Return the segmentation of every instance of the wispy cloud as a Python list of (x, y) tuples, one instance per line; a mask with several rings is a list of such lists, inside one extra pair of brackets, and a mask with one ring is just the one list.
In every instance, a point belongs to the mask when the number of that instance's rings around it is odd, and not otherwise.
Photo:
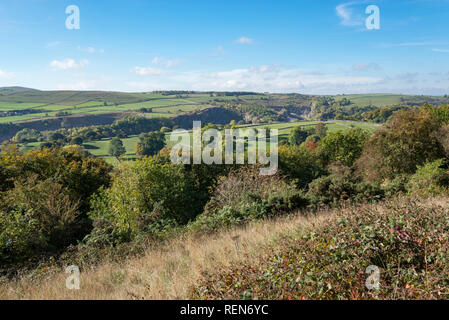
[(227, 55), (227, 53), (223, 47), (224, 46), (219, 46), (213, 50), (211, 50), (213, 51), (209, 54), (214, 57), (218, 57)]
[(163, 57), (162, 57), (157, 56), (153, 58), (152, 62), (153, 63), (151, 64), (165, 66), (163, 67), (169, 68), (177, 66), (181, 63), (181, 60), (179, 59), (167, 59)]
[(166, 71), (161, 69), (150, 67), (135, 67), (132, 71), (138, 75), (145, 76), (149, 76), (161, 75), (165, 73)]
[(383, 47), (419, 47), (428, 46), (443, 45), (446, 43), (436, 42), (422, 41), (420, 42), (411, 42), (391, 43), (381, 43), (380, 46)]
[(235, 41), (235, 42), (239, 44), (250, 44), (254, 43), (254, 39), (249, 38), (244, 36), (243, 36), (239, 38)]
[(51, 41), (53, 42), (49, 42), (44, 46), (47, 48), (51, 48), (56, 47), (62, 44), (61, 43), (60, 41)]
[(360, 14), (355, 14), (353, 9), (350, 7), (361, 3), (362, 2), (346, 2), (348, 3), (344, 3), (337, 5), (336, 10), (337, 16), (341, 19), (340, 24), (344, 26), (359, 26), (363, 24), (363, 16)]
[(352, 70), (355, 71), (366, 71), (370, 70), (377, 71), (382, 69), (380, 65), (376, 63), (361, 63), (359, 64), (355, 64), (352, 66)]
[(216, 90), (222, 90), (227, 91), (240, 90), (244, 91), (297, 92), (324, 94), (331, 92), (351, 91), (351, 88), (358, 88), (362, 91), (371, 86), (383, 80), (380, 77), (317, 73), (293, 68), (285, 68), (275, 65), (262, 65), (260, 66), (214, 72), (203, 72), (195, 71), (174, 73), (160, 78), (153, 82), (148, 81), (144, 82), (128, 82), (127, 85), (134, 90), (155, 90), (159, 88), (172, 89), (186, 89), (203, 91)]
[(431, 50), (435, 52), (445, 53), (449, 53), (449, 49), (441, 49), (435, 48)]
[(61, 84), (57, 85), (58, 90), (90, 90), (95, 88), (96, 86), (96, 81), (94, 80), (90, 80), (92, 81), (80, 81), (73, 83), (69, 83)]
[[(167, 73), (169, 68), (171, 68), (177, 66), (181, 63), (181, 59), (167, 59), (163, 57), (157, 56), (156, 56), (152, 59), (151, 64), (157, 66), (161, 66), (159, 67), (152, 67), (154, 66), (143, 67), (137, 66), (132, 69), (131, 72), (141, 76), (158, 76), (163, 75)], [(162, 67), (164, 68), (159, 68)]]
[(98, 49), (94, 47), (90, 46), (83, 48), (85, 47), (78, 46), (78, 50), (84, 52), (91, 53), (89, 54), (99, 53), (103, 53), (106, 51), (103, 49)]
[(445, 94), (449, 85), (449, 73), (445, 72), (433, 73), (419, 73), (412, 70), (398, 73), (378, 72), (374, 75), (360, 74), (355, 69), (363, 70), (381, 67), (373, 63), (363, 63), (358, 65), (348, 66), (342, 70), (326, 71), (306, 70), (294, 67), (274, 65), (264, 65), (242, 68), (228, 69), (212, 72), (190, 71), (168, 73), (155, 79), (148, 78), (144, 81), (125, 82), (129, 90), (148, 91), (162, 89), (168, 90), (235, 91), (277, 92), (281, 93), (294, 92), (308, 94), (374, 93), (384, 92), (409, 94)]
[(0, 78), (4, 79), (8, 79), (13, 77), (14, 75), (13, 73), (7, 72), (3, 70), (0, 69)]
[(73, 59), (69, 58), (62, 60), (53, 60), (50, 64), (51, 67), (57, 70), (58, 70), (79, 69), (84, 67), (89, 64), (89, 61), (85, 59), (81, 60), (82, 61), (77, 62)]

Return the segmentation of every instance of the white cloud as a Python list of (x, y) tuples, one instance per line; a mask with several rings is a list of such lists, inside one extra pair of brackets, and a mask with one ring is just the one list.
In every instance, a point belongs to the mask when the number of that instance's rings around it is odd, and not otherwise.
[(80, 81), (73, 83), (60, 84), (57, 86), (58, 90), (91, 90), (95, 88), (96, 86), (96, 81), (92, 80), (93, 81)]
[(0, 69), (0, 78), (3, 79), (10, 79), (14, 77), (14, 74)]
[(98, 53), (104, 53), (104, 49), (98, 49), (91, 46), (84, 48), (80, 46), (78, 46), (78, 50), (84, 52), (86, 52), (91, 54)]
[(224, 49), (223, 46), (219, 46), (213, 50), (212, 51), (210, 54), (211, 56), (216, 57), (223, 56), (227, 55), (227, 53)]
[(60, 60), (53, 60), (50, 64), (51, 67), (58, 70), (78, 69), (85, 67), (89, 62), (88, 60), (84, 59), (78, 62), (77, 63), (74, 59), (66, 58), (68, 59)]
[(163, 57), (161, 57), (157, 56), (153, 58), (152, 63), (152, 64), (157, 65), (161, 65), (167, 68), (169, 68), (174, 67), (179, 65), (181, 61), (178, 59), (166, 59)]
[(378, 71), (382, 69), (380, 65), (376, 63), (362, 63), (360, 64), (355, 64), (352, 66), (352, 70), (357, 71)]
[(151, 75), (153, 76), (157, 75), (161, 75), (165, 73), (165, 71), (161, 69), (150, 67), (135, 67), (132, 71), (137, 74), (143, 76)]
[(255, 41), (253, 39), (243, 36), (239, 38), (236, 41), (236, 43), (241, 44), (251, 44)]
[(276, 65), (263, 65), (261, 66), (214, 72), (185, 72), (173, 74), (158, 78), (156, 82), (128, 82), (127, 85), (134, 90), (176, 89), (206, 91), (212, 90), (225, 91), (254, 91), (263, 92), (267, 91), (274, 92), (298, 92), (316, 94), (324, 94), (357, 91), (360, 87), (361, 91), (384, 80), (378, 77), (358, 76), (351, 76), (335, 74), (326, 74), (290, 68), (286, 69)]
[(46, 48), (50, 48), (59, 46), (60, 44), (61, 46), (61, 42), (59, 41), (52, 41), (54, 42), (49, 42), (46, 44)]
[(415, 47), (428, 46), (443, 45), (446, 43), (430, 42), (426, 42), (422, 41), (424, 42), (411, 42), (393, 43), (382, 43), (381, 46), (384, 47)]
[(437, 52), (444, 53), (449, 53), (449, 49), (442, 49), (435, 48), (431, 51)]
[(341, 25), (346, 26), (359, 26), (363, 24), (363, 17), (359, 14), (354, 14), (353, 9), (349, 7), (360, 3), (358, 2), (346, 2), (348, 3), (343, 3), (337, 6), (336, 9), (337, 16), (341, 19)]

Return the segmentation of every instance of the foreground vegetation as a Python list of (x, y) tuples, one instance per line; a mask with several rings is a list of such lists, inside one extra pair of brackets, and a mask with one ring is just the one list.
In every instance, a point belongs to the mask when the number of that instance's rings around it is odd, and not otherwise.
[[(184, 297), (205, 298), (348, 299), (447, 298), (448, 214), (440, 197), (448, 194), (449, 124), (449, 106), (419, 108), (396, 111), (389, 121), (372, 132), (355, 126), (344, 130), (331, 131), (322, 122), (310, 127), (293, 127), (279, 149), (279, 172), (272, 176), (260, 176), (258, 166), (232, 165), (191, 165), (173, 164), (170, 160), (170, 147), (164, 147), (164, 132), (158, 130), (140, 135), (137, 147), (140, 157), (134, 162), (123, 162), (114, 168), (101, 159), (92, 157), (78, 145), (54, 146), (23, 153), (12, 143), (3, 144), (0, 159), (0, 260), (3, 278), (0, 293), (5, 296), (34, 297), (50, 297), (56, 292), (63, 297), (123, 297), (142, 298)], [(82, 293), (62, 293), (61, 269), (68, 265), (80, 266), (90, 289)], [(372, 264), (379, 267), (384, 287), (378, 292), (366, 291), (363, 285), (365, 269)], [(223, 267), (218, 267), (205, 239), (232, 239), (222, 247), (235, 249), (235, 257), (227, 251), (217, 250), (223, 257), (217, 259)], [(244, 229), (258, 226), (271, 230), (261, 238)], [(117, 137), (111, 145), (111, 153), (121, 154), (125, 149)], [(127, 119), (119, 128), (133, 130)], [(144, 262), (143, 257), (159, 257), (159, 261)], [(137, 273), (121, 268), (129, 264)], [(26, 293), (31, 285), (40, 289)], [(179, 276), (185, 282), (173, 285)], [(245, 244), (239, 238), (254, 239)]]
[[(88, 266), (81, 269), (81, 290), (68, 290), (65, 286), (67, 275), (60, 268), (50, 265), (41, 266), (31, 274), (12, 280), (3, 279), (0, 283), (0, 297), (7, 299), (245, 299), (449, 299), (449, 270), (447, 266), (449, 225), (448, 202), (446, 197), (425, 200), (412, 199), (352, 207), (321, 210), (317, 212), (300, 212), (275, 219), (256, 221), (241, 227), (235, 227), (205, 236), (189, 233), (179, 235), (159, 245), (148, 244), (141, 254), (129, 257), (125, 260), (105, 259), (98, 267)], [(369, 290), (364, 286), (367, 278), (366, 268), (373, 264), (380, 267), (380, 290)]]

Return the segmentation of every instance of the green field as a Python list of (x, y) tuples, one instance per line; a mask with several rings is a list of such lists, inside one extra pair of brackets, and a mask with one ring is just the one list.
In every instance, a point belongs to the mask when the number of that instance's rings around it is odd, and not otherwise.
[(357, 94), (355, 95), (351, 95), (337, 96), (337, 100), (344, 97), (350, 100), (354, 104), (360, 106), (365, 106), (372, 105), (380, 107), (397, 104), (401, 102), (401, 98), (413, 97), (409, 95), (387, 94)]
[(242, 95), (238, 97), (232, 96), (222, 96), (216, 97), (209, 94), (202, 93), (198, 93), (178, 95), (165, 95), (149, 93), (92, 92), (79, 91), (37, 91), (14, 92), (0, 93), (0, 112), (5, 111), (16, 111), (28, 109), (39, 109), (43, 112), (21, 115), (14, 115), (6, 117), (0, 117), (0, 123), (15, 122), (36, 119), (40, 119), (53, 116), (58, 112), (64, 111), (70, 114), (91, 114), (137, 112), (142, 108), (152, 108), (152, 117), (171, 117), (182, 114), (202, 110), (209, 107), (218, 101), (231, 103), (241, 101), (244, 99), (250, 103), (255, 103), (262, 98), (266, 98), (266, 95)]
[[(279, 129), (279, 138), (283, 138), (287, 137), (291, 129), (298, 126), (309, 127), (321, 123), (318, 121), (299, 121), (301, 122), (287, 123), (281, 123), (262, 125), (257, 125), (243, 126), (241, 127), (259, 129), (266, 128)], [(84, 146), (89, 152), (95, 156), (104, 158), (108, 162), (115, 165), (119, 162), (108, 154), (109, 145), (111, 139), (104, 139), (106, 140), (94, 141), (83, 144)], [(379, 125), (371, 123), (344, 121), (334, 121), (325, 122), (329, 132), (341, 130), (347, 130), (353, 127), (359, 127), (370, 132), (374, 131)], [(127, 152), (123, 160), (129, 159), (131, 160), (135, 158), (135, 145), (139, 139), (136, 135), (122, 140), (125, 148)], [(166, 142), (168, 146), (172, 146), (176, 143), (169, 140), (171, 134), (166, 134)], [(28, 149), (37, 145), (39, 143), (27, 144)]]
[[(215, 105), (232, 104), (260, 105), (268, 107), (275, 106), (306, 106), (311, 104), (313, 96), (293, 94), (253, 94), (225, 95), (218, 93), (200, 93), (202, 92), (180, 94), (168, 93), (163, 94), (153, 93), (136, 93), (89, 91), (0, 91), (0, 112), (33, 109), (43, 110), (39, 113), (20, 115), (13, 115), (6, 117), (0, 117), (0, 123), (23, 121), (54, 116), (56, 112), (64, 111), (70, 114), (92, 114), (137, 112), (142, 108), (152, 108), (153, 116), (172, 117), (185, 113), (201, 110)], [(442, 97), (431, 97), (394, 94), (352, 94), (334, 96), (337, 101), (344, 98), (349, 99), (353, 106), (362, 106), (373, 105), (379, 107), (401, 103), (402, 98), (406, 101), (437, 101), (441, 103), (445, 101)]]
[(43, 111), (40, 113), (33, 113), (21, 115), (14, 115), (6, 117), (0, 117), (0, 123), (15, 122), (42, 118), (54, 116), (58, 112), (63, 111), (72, 114), (93, 114), (112, 113), (135, 112), (142, 108), (152, 108), (153, 112), (150, 114), (154, 117), (170, 117), (184, 113), (200, 110), (209, 107), (207, 104), (212, 99), (204, 94), (194, 94), (183, 97), (170, 96), (148, 93), (92, 92), (76, 91), (34, 91), (26, 92), (0, 93), (0, 112), (5, 111), (18, 111), (28, 109), (38, 109)]

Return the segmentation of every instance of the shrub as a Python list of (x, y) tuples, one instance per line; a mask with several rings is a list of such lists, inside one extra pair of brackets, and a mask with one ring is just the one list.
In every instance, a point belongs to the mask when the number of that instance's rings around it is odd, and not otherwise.
[(46, 246), (46, 240), (43, 234), (39, 232), (38, 223), (31, 212), (25, 212), (20, 208), (16, 210), (11, 210), (7, 212), (0, 210), (0, 264), (4, 265), (17, 262), (22, 261), (44, 250)]
[(14, 261), (19, 261), (24, 258), (29, 258), (40, 254), (45, 251), (47, 253), (55, 253), (77, 240), (77, 234), (83, 230), (83, 224), (78, 218), (79, 213), (78, 208), (79, 201), (70, 197), (66, 189), (62, 185), (55, 183), (51, 178), (40, 182), (35, 175), (23, 181), (15, 181), (15, 188), (5, 193), (0, 209), (3, 223), (0, 227), (0, 237), (11, 234), (13, 240), (7, 246), (7, 253), (0, 255), (0, 260), (9, 262), (13, 261), (12, 257), (15, 257)]
[(1, 237), (7, 237), (10, 233), (12, 238), (20, 239), (17, 245), (9, 243), (6, 250), (3, 246), (0, 260), (6, 263), (13, 262), (21, 262), (26, 258), (32, 258), (43, 253), (53, 254), (58, 253), (71, 244), (75, 243), (91, 231), (92, 226), (86, 215), (89, 208), (89, 198), (99, 187), (108, 185), (110, 166), (100, 159), (87, 158), (77, 148), (71, 147), (60, 149), (46, 149), (39, 151), (31, 151), (24, 155), (19, 152), (14, 146), (7, 146), (0, 154), (0, 209), (2, 216), (2, 222), (0, 226)]
[(300, 127), (296, 127), (292, 129), (291, 130), (288, 137), (289, 144), (294, 145), (299, 145), (303, 143), (310, 134), (308, 131), (304, 130)]
[[(449, 249), (449, 221), (446, 208), (435, 204), (407, 200), (400, 203), (395, 202), (380, 206), (367, 205), (338, 212), (311, 227), (301, 228), (292, 235), (284, 236), (256, 253), (258, 258), (236, 263), (207, 272), (191, 292), (190, 299), (211, 299), (224, 300), (231, 299), (282, 300), (321, 299), (325, 300), (406, 299), (448, 299), (449, 271), (447, 260)], [(370, 266), (376, 266), (379, 270), (379, 290), (370, 290), (365, 286), (370, 274), (366, 268)]]
[(386, 197), (390, 197), (399, 195), (407, 193), (407, 184), (410, 177), (409, 175), (405, 174), (401, 174), (394, 177), (394, 178), (383, 185), (383, 188), (385, 192)]
[(308, 149), (304, 146), (290, 146), (284, 145), (279, 147), (279, 167), (283, 174), (287, 175), (291, 179), (295, 180), (296, 185), (300, 188), (306, 188), (310, 182), (326, 173), (326, 171), (316, 152), (312, 149)]
[(111, 187), (101, 192), (93, 198), (91, 203), (93, 208), (89, 215), (94, 221), (101, 220), (109, 221), (119, 232), (122, 237), (130, 239), (135, 238), (139, 233), (154, 229), (158, 224), (164, 229), (167, 225), (182, 225), (194, 219), (201, 210), (204, 203), (200, 200), (202, 196), (195, 179), (194, 175), (187, 171), (183, 165), (177, 165), (170, 163), (161, 163), (151, 158), (145, 158), (132, 164), (126, 163), (119, 166), (113, 176), (113, 181)]
[(445, 169), (441, 168), (444, 164), (444, 159), (440, 159), (433, 162), (429, 162), (423, 165), (424, 166), (419, 166), (415, 174), (411, 176), (407, 186), (408, 191), (413, 194), (427, 195), (434, 195), (439, 193), (443, 191), (449, 184), (449, 177)]
[(110, 181), (109, 171), (112, 169), (104, 160), (91, 157), (86, 157), (80, 149), (76, 147), (69, 146), (59, 149), (50, 149), (46, 148), (42, 150), (30, 151), (23, 156), (14, 146), (0, 154), (0, 172), (1, 170), (6, 178), (0, 181), (0, 191), (5, 191), (14, 188), (14, 181), (26, 178), (30, 175), (36, 175), (38, 180), (45, 180), (51, 178), (57, 183), (64, 186), (72, 197), (80, 200), (80, 210), (84, 213), (88, 211), (89, 199), (92, 194), (97, 191), (99, 187), (108, 185)]
[(374, 184), (362, 181), (354, 176), (353, 170), (347, 167), (337, 167), (337, 166), (330, 169), (334, 171), (331, 175), (319, 178), (310, 183), (307, 195), (313, 205), (337, 205), (343, 201), (353, 201), (357, 202), (378, 200), (384, 198), (384, 191), (378, 186)]
[(360, 171), (366, 179), (373, 181), (382, 181), (388, 179), (392, 179), (399, 174), (412, 174), (416, 171), (417, 167), (424, 164), (428, 161), (434, 161), (444, 157), (444, 150), (436, 134), (440, 128), (440, 123), (427, 108), (421, 108), (417, 110), (400, 111), (381, 128), (374, 133), (365, 145), (362, 157), (358, 160), (357, 165)]
[(238, 170), (230, 172), (228, 176), (221, 178), (210, 201), (207, 204), (204, 211), (193, 224), (192, 228), (197, 230), (212, 231), (224, 226), (243, 223), (253, 220), (271, 216), (288, 212), (305, 206), (307, 202), (301, 191), (297, 190), (294, 185), (287, 183), (281, 176), (260, 176), (258, 166), (252, 166), (250, 167), (243, 167)]
[(319, 147), (320, 157), (327, 163), (338, 162), (346, 166), (352, 166), (355, 160), (356, 160), (361, 156), (365, 142), (368, 136), (368, 134), (359, 128), (353, 128), (347, 131), (343, 131), (331, 132), (320, 141)]

